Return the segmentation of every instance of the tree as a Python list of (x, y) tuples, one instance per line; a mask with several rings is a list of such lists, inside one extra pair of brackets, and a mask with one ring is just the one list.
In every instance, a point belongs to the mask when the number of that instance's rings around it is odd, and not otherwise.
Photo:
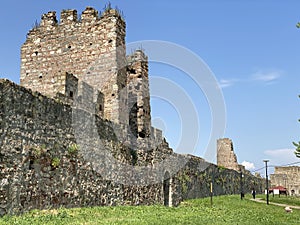
[(296, 156), (296, 157), (300, 158), (300, 140), (298, 143), (294, 142), (292, 143), (294, 144), (296, 148), (294, 152)]
[[(300, 141), (297, 142), (299, 143), (293, 142), (293, 143), (296, 148), (294, 152), (296, 156), (296, 157), (300, 158)], [(300, 23), (298, 23), (297, 25), (298, 29), (300, 26)], [(300, 94), (298, 97), (300, 98)], [(300, 118), (298, 121), (300, 122)], [(298, 26), (299, 24), (299, 27)]]
[(298, 28), (300, 28), (300, 22), (298, 22), (296, 26)]

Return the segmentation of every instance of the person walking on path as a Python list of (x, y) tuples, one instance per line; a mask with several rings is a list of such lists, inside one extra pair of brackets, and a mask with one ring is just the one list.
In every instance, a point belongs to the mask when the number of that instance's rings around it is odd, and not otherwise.
[(256, 192), (254, 188), (252, 188), (252, 194), (254, 200), (255, 198)]

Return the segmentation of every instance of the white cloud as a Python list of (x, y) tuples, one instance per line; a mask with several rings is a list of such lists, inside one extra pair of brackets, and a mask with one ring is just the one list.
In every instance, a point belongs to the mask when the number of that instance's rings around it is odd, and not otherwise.
[(228, 79), (230, 80), (226, 79), (221, 79), (219, 82), (219, 87), (222, 88), (230, 87), (230, 86), (234, 85), (237, 80), (233, 79)]
[(266, 82), (271, 82), (276, 80), (280, 78), (283, 74), (283, 72), (278, 70), (276, 71), (271, 71), (267, 72), (259, 71), (253, 74), (252, 77), (253, 80), (261, 81)]
[(264, 71), (260, 70), (247, 77), (249, 78), (239, 79), (234, 78), (230, 79), (220, 79), (219, 83), (219, 87), (223, 89), (234, 85), (237, 83), (246, 82), (250, 82), (257, 81), (264, 82), (268, 84), (269, 84), (277, 80), (281, 77), (283, 76), (284, 72), (280, 70)]
[(251, 170), (255, 169), (254, 163), (249, 162), (245, 161), (244, 160), (241, 164), (246, 167), (244, 168), (247, 170)]
[(281, 166), (287, 165), (287, 164), (296, 162), (300, 161), (300, 159), (295, 156), (294, 151), (296, 150), (292, 149), (286, 148), (285, 149), (281, 149), (269, 150), (264, 151), (264, 154), (269, 157), (268, 158), (270, 165)]

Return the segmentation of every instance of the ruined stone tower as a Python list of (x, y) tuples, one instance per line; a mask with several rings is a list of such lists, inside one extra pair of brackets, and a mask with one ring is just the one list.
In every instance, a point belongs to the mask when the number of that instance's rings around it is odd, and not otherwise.
[(151, 126), (150, 103), (149, 89), (148, 68), (148, 59), (142, 50), (137, 50), (131, 55), (127, 57), (128, 65), (128, 95), (129, 119), (130, 127), (131, 131), (136, 137), (141, 138), (149, 137), (151, 133)]
[(227, 138), (222, 138), (224, 139), (218, 139), (217, 142), (217, 165), (220, 166), (227, 167), (225, 168), (232, 169), (238, 171), (240, 170), (240, 167), (238, 163), (237, 162), (237, 158), (234, 152), (233, 148), (233, 144), (231, 139)]
[[(127, 111), (127, 96), (125, 87), (127, 83), (127, 77), (125, 65), (126, 56), (125, 47), (125, 23), (117, 10), (109, 8), (100, 16), (96, 10), (88, 6), (82, 13), (79, 20), (76, 10), (65, 10), (61, 12), (60, 22), (57, 21), (56, 12), (49, 12), (43, 15), (40, 25), (37, 26), (28, 33), (26, 42), (23, 45), (21, 51), (21, 85), (51, 97), (55, 97), (59, 93), (68, 95), (72, 98), (75, 90), (68, 90), (66, 72), (74, 75), (81, 82), (82, 80), (103, 93), (104, 97), (103, 102), (104, 106), (99, 106), (99, 111), (103, 110), (102, 114), (105, 118), (114, 122), (128, 124), (128, 117), (126, 113), (119, 113)], [(96, 98), (93, 102), (97, 102)]]

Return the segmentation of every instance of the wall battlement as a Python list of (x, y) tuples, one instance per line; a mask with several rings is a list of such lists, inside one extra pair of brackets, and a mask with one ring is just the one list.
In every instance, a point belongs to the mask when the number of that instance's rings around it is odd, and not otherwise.
[[(86, 8), (82, 13), (80, 17), (78, 17), (78, 15), (77, 10), (73, 9), (70, 9), (61, 11), (60, 17), (60, 21), (58, 22), (57, 18), (56, 13), (55, 11), (51, 11), (42, 15), (41, 19), (40, 28), (45, 29), (58, 28), (58, 26), (63, 26), (69, 24), (74, 24), (88, 26), (96, 22), (101, 22), (99, 21), (103, 20), (108, 17), (115, 17), (119, 19), (123, 20), (122, 17), (118, 11), (114, 9), (110, 9), (106, 10), (100, 15), (99, 16), (99, 12), (95, 9), (91, 7), (86, 7)], [(38, 29), (40, 27), (36, 27), (34, 30)]]
[(61, 12), (60, 21), (60, 25), (71, 23), (78, 22), (78, 19), (77, 10), (64, 10)]

